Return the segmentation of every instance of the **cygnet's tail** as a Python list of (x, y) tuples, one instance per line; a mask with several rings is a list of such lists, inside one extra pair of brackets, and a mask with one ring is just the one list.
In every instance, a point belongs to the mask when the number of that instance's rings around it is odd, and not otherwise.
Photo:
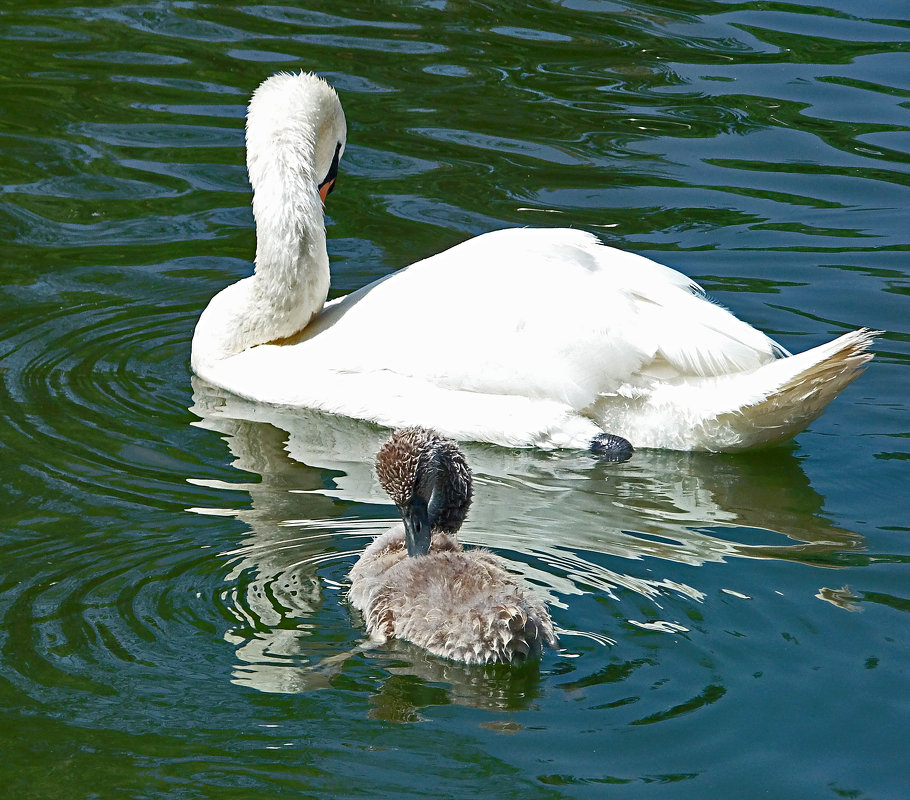
[(873, 355), (869, 349), (879, 331), (864, 328), (843, 335), (834, 340), (801, 353), (779, 359), (763, 366), (749, 375), (737, 379), (738, 389), (744, 388), (742, 383), (752, 384), (745, 393), (737, 391), (740, 399), (752, 397), (731, 411), (721, 415), (724, 423), (736, 427), (743, 436), (741, 447), (752, 447), (790, 438), (806, 428), (845, 387), (859, 376)]

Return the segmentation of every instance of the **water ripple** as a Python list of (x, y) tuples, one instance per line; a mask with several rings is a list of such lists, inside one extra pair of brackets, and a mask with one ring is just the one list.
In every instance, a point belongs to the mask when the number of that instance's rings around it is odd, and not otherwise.
[[(779, 483), (766, 478), (769, 463), (675, 454), (642, 455), (620, 469), (603, 467), (587, 457), (574, 460), (470, 446), (467, 451), (477, 477), (476, 499), (462, 537), (469, 545), (491, 547), (531, 590), (547, 598), (559, 625), (570, 608), (575, 625), (562, 625), (565, 658), (593, 643), (614, 641), (623, 625), (670, 635), (690, 630), (692, 609), (721, 594), (747, 601), (755, 592), (752, 586), (722, 586), (713, 591), (687, 578), (689, 568), (741, 558), (778, 559), (814, 564), (862, 546), (857, 535), (826, 523), (812, 512), (819, 502), (807, 485), (787, 502), (810, 513), (794, 513), (767, 500)], [(252, 499), (252, 506), (229, 509), (194, 509), (199, 513), (231, 514), (250, 527), (243, 545), (221, 555), (231, 560), (224, 599), (237, 621), (226, 637), (237, 649), (236, 681), (267, 691), (286, 692), (321, 685), (357, 653), (359, 619), (341, 602), (346, 571), (371, 537), (386, 529), (393, 519), (370, 508), (387, 509), (387, 501), (375, 481), (369, 460), (384, 434), (367, 425), (308, 412), (288, 413), (247, 403), (196, 380), (195, 410), (205, 427), (225, 433), (238, 469), (260, 475), (261, 482), (229, 486)], [(579, 599), (610, 598), (614, 614), (591, 627), (577, 628)], [(799, 467), (786, 452), (772, 456), (772, 473), (794, 486)], [(327, 501), (358, 505), (361, 521), (329, 514)], [(332, 487), (325, 486), (326, 472), (334, 475)]]

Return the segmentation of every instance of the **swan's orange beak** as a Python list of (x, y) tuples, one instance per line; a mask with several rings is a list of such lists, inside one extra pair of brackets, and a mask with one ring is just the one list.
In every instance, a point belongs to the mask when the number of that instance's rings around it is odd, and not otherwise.
[(324, 207), (328, 195), (332, 190), (334, 186), (335, 180), (334, 178), (328, 181), (327, 181), (320, 186), (318, 190), (322, 202)]

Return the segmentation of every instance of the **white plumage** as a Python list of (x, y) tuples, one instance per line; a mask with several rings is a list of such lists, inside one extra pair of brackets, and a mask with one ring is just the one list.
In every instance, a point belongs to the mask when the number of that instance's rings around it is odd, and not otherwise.
[(412, 424), (428, 425), (456, 438), (511, 446), (586, 447), (602, 430), (621, 435), (638, 447), (736, 451), (788, 438), (803, 429), (862, 370), (874, 333), (862, 328), (793, 358), (771, 339), (708, 300), (689, 277), (642, 257), (602, 245), (592, 234), (568, 229), (508, 229), (481, 235), (325, 305), (330, 273), (319, 190), (344, 149), (347, 125), (335, 92), (316, 75), (282, 75), (266, 80), (251, 100), (247, 128), (247, 151), (257, 227), (256, 274), (220, 291), (202, 314), (193, 339), (192, 366), (201, 377), (244, 397), (268, 403), (304, 406), (396, 427)]

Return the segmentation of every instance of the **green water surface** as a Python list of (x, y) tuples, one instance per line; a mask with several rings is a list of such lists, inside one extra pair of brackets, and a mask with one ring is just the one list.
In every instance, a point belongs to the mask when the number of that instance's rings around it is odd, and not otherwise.
[[(418, 0), (376, 3), (8, 2), (0, 5), (0, 796), (14, 798), (693, 798), (906, 798), (910, 789), (910, 534), (910, 380), (910, 5), (902, 0), (775, 2), (576, 0), (524, 4)], [(572, 225), (696, 277), (720, 302), (796, 351), (862, 325), (883, 330), (871, 368), (789, 447), (735, 457), (640, 451), (627, 465), (602, 465), (585, 455), (468, 448), (479, 486), (464, 540), (492, 548), (550, 604), (563, 648), (522, 669), (458, 667), (403, 644), (363, 650), (363, 623), (344, 600), (345, 577), (359, 550), (395, 516), (368, 466), (383, 432), (349, 421), (249, 405), (194, 380), (188, 370), (191, 330), (210, 296), (251, 271), (254, 235), (243, 149), (243, 121), (248, 95), (269, 73), (316, 70), (338, 87), (350, 136), (327, 218), (335, 297), (470, 236), (508, 225)]]

